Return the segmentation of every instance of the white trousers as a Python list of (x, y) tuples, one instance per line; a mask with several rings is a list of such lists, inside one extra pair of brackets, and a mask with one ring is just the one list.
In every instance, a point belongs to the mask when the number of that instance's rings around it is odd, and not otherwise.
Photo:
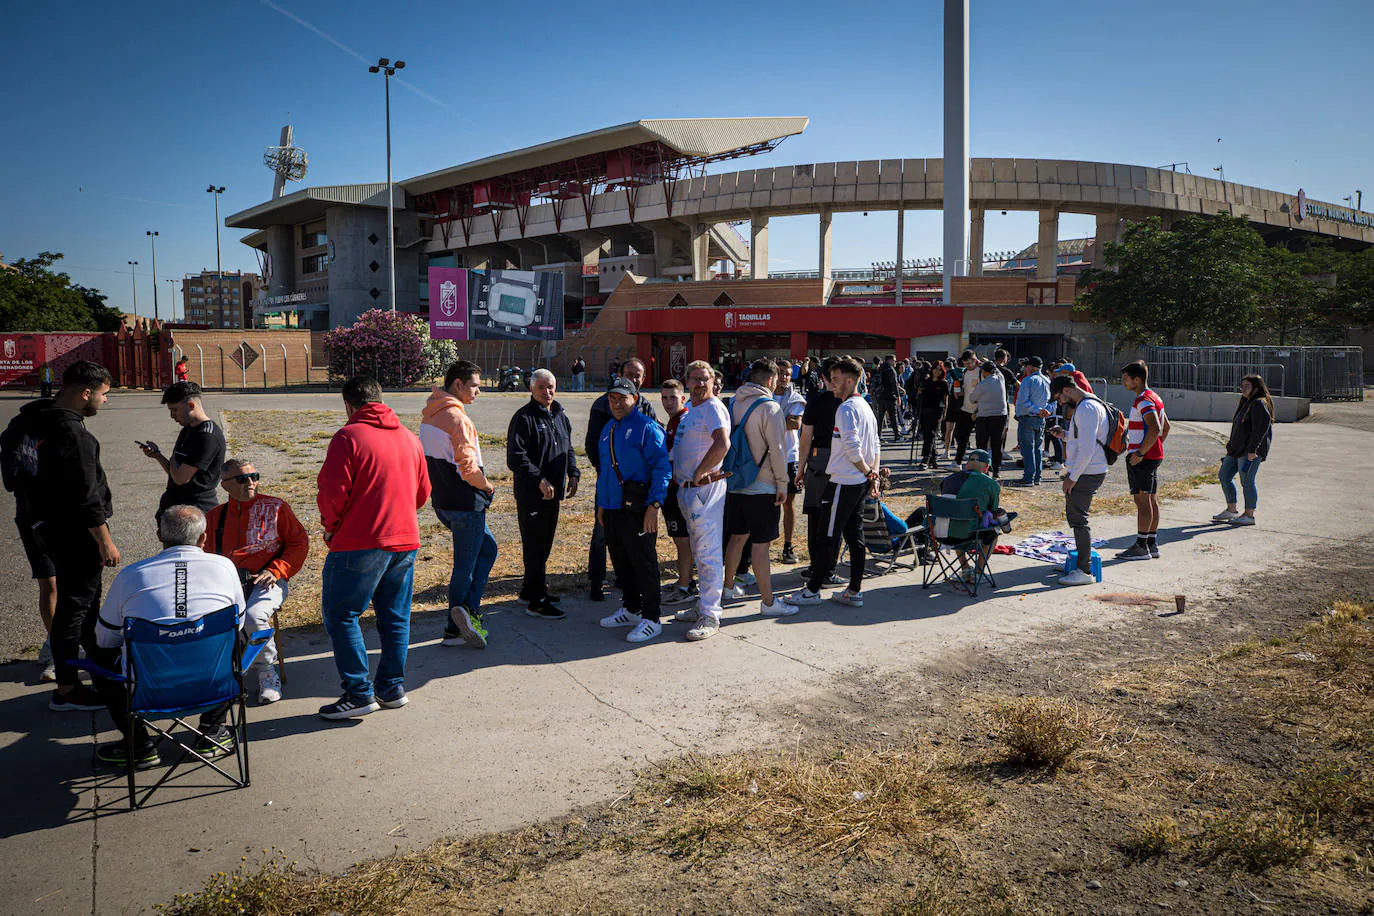
[(722, 480), (705, 487), (680, 488), (678, 492), (679, 504), (687, 524), (689, 541), (697, 572), (699, 595), (699, 613), (719, 622), (721, 614), (721, 600), (724, 583), (723, 552), (723, 530), (726, 483)]
[[(271, 619), (274, 613), (281, 608), (287, 595), (288, 583), (280, 580), (277, 584), (266, 588), (255, 585), (246, 597), (245, 615), (247, 619), (246, 630), (250, 634), (272, 627)], [(277, 660), (277, 650), (274, 640), (268, 639), (254, 663), (255, 670), (275, 665)]]

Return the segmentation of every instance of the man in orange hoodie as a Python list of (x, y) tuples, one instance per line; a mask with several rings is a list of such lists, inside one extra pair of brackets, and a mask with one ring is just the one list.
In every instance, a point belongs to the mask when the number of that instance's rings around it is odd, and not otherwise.
[(464, 359), (450, 365), (442, 388), (435, 388), (423, 410), (420, 438), (434, 491), (433, 508), (438, 519), (452, 533), (454, 560), (448, 591), (449, 614), (442, 641), (443, 646), (467, 645), (479, 649), (486, 647), (487, 635), (479, 610), (487, 579), (497, 555), (498, 545), (486, 524), (486, 509), (491, 503), (496, 488), (484, 475), (483, 460), (477, 429), (465, 410), (480, 394), (480, 366)]
[[(343, 686), (342, 697), (318, 710), (322, 718), (334, 720), (365, 716), (381, 707), (392, 709), (405, 705), (404, 677), (409, 635), (415, 557), (420, 544), (417, 512), (430, 497), (430, 482), (419, 441), (381, 400), (381, 387), (375, 379), (354, 376), (343, 385), (342, 395), (349, 420), (331, 439), (318, 479), (318, 503), (325, 540), (330, 550), (323, 572), (322, 614)], [(382, 652), (374, 680), (369, 677), (369, 664), (359, 619), (370, 604), (374, 609)]]
[[(301, 570), (309, 551), (308, 534), (287, 503), (276, 497), (258, 493), (260, 474), (252, 463), (233, 457), (222, 465), (221, 485), (230, 499), (206, 513), (207, 551), (229, 558), (238, 570), (246, 601), (244, 612), (252, 627), (247, 632), (259, 631), (272, 626), (271, 620), (286, 598), (289, 580)], [(270, 640), (263, 648), (255, 665), (258, 670), (260, 703), (267, 704), (280, 700), (282, 685), (276, 668), (277, 654), (275, 643)]]

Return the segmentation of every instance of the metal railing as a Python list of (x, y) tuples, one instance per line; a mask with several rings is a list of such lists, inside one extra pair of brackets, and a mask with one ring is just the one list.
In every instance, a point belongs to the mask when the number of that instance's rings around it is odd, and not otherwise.
[(1293, 347), (1224, 346), (1220, 347), (1144, 347), (1143, 356), (1150, 368), (1151, 383), (1158, 387), (1174, 387), (1204, 391), (1237, 391), (1243, 375), (1260, 375), (1275, 396), (1305, 397), (1314, 400), (1363, 400), (1363, 350), (1359, 347)]

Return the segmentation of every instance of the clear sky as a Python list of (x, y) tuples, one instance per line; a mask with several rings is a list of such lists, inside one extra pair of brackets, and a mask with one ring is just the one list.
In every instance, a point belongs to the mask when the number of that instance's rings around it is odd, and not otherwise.
[[(146, 230), (159, 230), (158, 276), (166, 279), (215, 265), (211, 182), (223, 185), (222, 216), (268, 199), (272, 181), (260, 158), (288, 121), (312, 160), (306, 185), (381, 181), (385, 172), (381, 78), (367, 73), (366, 62), (385, 55), (408, 62), (392, 98), (394, 172), (397, 180), (510, 149), (639, 118), (806, 114), (811, 126), (757, 164), (941, 155), (941, 4), (938, 0), (765, 4), (640, 4), (633, 8), (515, 0), (494, 4), (305, 0), (221, 0), (211, 3), (58, 1), (5, 4), (0, 33), (4, 134), (0, 149), (0, 249), (7, 261), (55, 249), (76, 281), (106, 290), (113, 305), (128, 309), (132, 291), (127, 260), (138, 259), (139, 312), (151, 312), (151, 261)], [(1186, 161), (1197, 175), (1223, 164), (1230, 180), (1336, 202), (1361, 187), (1374, 205), (1374, 108), (1369, 103), (1373, 0), (1160, 0), (1147, 4), (1093, 0), (972, 0), (971, 153), (976, 156), (1104, 160), (1151, 166)], [(837, 215), (833, 248), (837, 267), (894, 258), (895, 216)], [(774, 270), (816, 266), (814, 216), (774, 220), (769, 251)], [(988, 214), (986, 249), (1015, 249), (1035, 240), (1035, 214)], [(938, 211), (907, 215), (907, 256), (937, 256), (941, 249)], [(222, 234), (224, 267), (256, 270), (256, 257), (227, 228)], [(1064, 217), (1061, 238), (1092, 233), (1091, 218)]]

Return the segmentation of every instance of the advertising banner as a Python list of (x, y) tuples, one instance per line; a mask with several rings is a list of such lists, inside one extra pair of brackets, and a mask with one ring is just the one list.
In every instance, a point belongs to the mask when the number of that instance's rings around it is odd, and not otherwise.
[(44, 363), (50, 364), (55, 382), (59, 380), (66, 367), (77, 360), (105, 361), (103, 341), (106, 335), (96, 333), (75, 332), (67, 333), (0, 334), (0, 388), (38, 387), (39, 370)]
[[(512, 270), (493, 270), (485, 272), (472, 271), (468, 275), (467, 300), (471, 339), (494, 340), (562, 340), (564, 336), (564, 278), (562, 272), (539, 272)], [(435, 302), (432, 290), (431, 303)]]
[(467, 269), (430, 267), (428, 272), (430, 321), (430, 337), (436, 339), (459, 340), (469, 340), (469, 278)]

